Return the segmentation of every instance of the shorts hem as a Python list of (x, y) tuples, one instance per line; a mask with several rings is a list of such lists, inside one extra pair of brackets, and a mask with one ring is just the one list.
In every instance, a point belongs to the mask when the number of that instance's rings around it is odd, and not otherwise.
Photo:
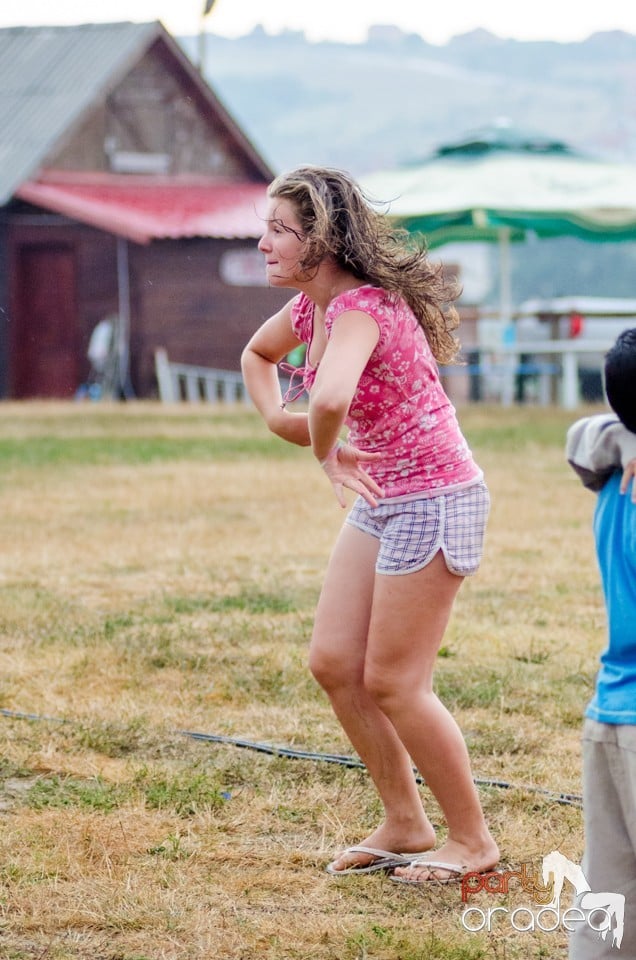
[(462, 578), (476, 574), (479, 568), (479, 565), (468, 572), (461, 571), (453, 567), (449, 562), (449, 557), (441, 542), (438, 547), (425, 559), (407, 567), (403, 567), (398, 569), (384, 569), (376, 564), (376, 573), (380, 575), (395, 576), (406, 575), (420, 571), (430, 564), (437, 555), (441, 552), (444, 558), (445, 565), (449, 573)]
[(345, 519), (346, 524), (353, 527), (358, 530), (368, 535), (378, 542), (381, 541), (381, 535), (376, 534), (371, 531), (365, 526), (354, 519), (351, 519), (349, 515)]

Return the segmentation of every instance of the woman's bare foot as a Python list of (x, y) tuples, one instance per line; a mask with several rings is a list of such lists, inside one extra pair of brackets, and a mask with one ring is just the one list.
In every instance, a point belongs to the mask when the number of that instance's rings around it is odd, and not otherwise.
[[(398, 854), (420, 854), (430, 850), (434, 847), (436, 841), (435, 830), (426, 819), (424, 824), (420, 824), (415, 828), (408, 829), (391, 827), (387, 824), (383, 824), (375, 831), (359, 844), (361, 846)], [(346, 851), (340, 853), (330, 865), (330, 872), (339, 872), (356, 867), (365, 867), (369, 865), (376, 859), (373, 855), (356, 850)]]
[[(471, 872), (483, 873), (494, 869), (499, 859), (499, 849), (491, 837), (487, 842), (475, 847), (449, 839), (437, 850), (422, 858), (418, 858), (419, 862), (410, 866), (396, 867), (393, 872), (395, 877), (409, 883), (424, 883), (435, 882), (442, 883), (459, 879), (465, 874)], [(446, 866), (426, 866), (426, 860)]]

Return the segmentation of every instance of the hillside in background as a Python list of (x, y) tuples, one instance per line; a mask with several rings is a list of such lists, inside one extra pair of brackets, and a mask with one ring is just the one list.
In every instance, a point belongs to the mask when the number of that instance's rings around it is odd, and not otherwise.
[[(482, 30), (456, 37), (444, 46), (432, 46), (416, 35), (407, 35), (395, 28), (376, 27), (365, 44), (310, 43), (299, 32), (270, 36), (258, 29), (243, 38), (225, 39), (208, 33), (205, 38), (205, 73), (209, 81), (276, 170), (308, 161), (344, 166), (357, 174), (422, 158), (440, 144), (506, 116), (514, 125), (562, 139), (586, 151), (610, 157), (636, 159), (636, 36), (618, 32), (597, 34), (582, 43), (526, 42), (500, 39)], [(182, 40), (192, 59), (197, 59), (196, 37)]]
[[(237, 40), (206, 34), (204, 71), (209, 82), (275, 171), (306, 162), (342, 166), (356, 175), (422, 159), (440, 145), (504, 117), (517, 127), (560, 139), (585, 152), (610, 159), (636, 161), (636, 36), (619, 32), (595, 34), (581, 43), (529, 42), (501, 39), (481, 29), (455, 38), (441, 47), (393, 27), (374, 27), (365, 44), (309, 43), (301, 32), (269, 36), (260, 28)], [(609, 296), (636, 296), (636, 253), (634, 244), (593, 244), (572, 240), (517, 245), (513, 255), (514, 299), (574, 293)], [(199, 58), (196, 36), (180, 40), (192, 60)]]

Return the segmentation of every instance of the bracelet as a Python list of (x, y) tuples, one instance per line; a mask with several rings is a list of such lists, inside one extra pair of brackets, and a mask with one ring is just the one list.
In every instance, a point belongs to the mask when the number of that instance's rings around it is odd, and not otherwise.
[(346, 445), (344, 440), (338, 439), (325, 458), (319, 460), (319, 464), (322, 469), (329, 460), (333, 458), (333, 457), (342, 446)]

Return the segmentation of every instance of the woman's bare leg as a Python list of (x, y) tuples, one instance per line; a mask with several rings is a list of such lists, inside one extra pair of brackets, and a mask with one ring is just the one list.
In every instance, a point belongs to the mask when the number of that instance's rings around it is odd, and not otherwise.
[[(432, 679), (435, 660), (462, 578), (448, 572), (443, 556), (440, 552), (425, 568), (412, 574), (376, 577), (373, 605), (365, 661), (365, 686), (378, 706), (390, 721), (402, 743), (442, 808), (448, 827), (448, 838), (433, 858), (465, 866), (472, 870), (488, 870), (496, 864), (500, 852), (487, 828), (471, 772), (467, 748), (455, 720), (433, 692)], [(426, 878), (428, 871), (406, 868), (395, 872), (415, 879)], [(443, 878), (445, 873), (438, 871), (434, 874)]]
[[(310, 665), (313, 673), (328, 695), (338, 719), (373, 780), (385, 808), (385, 820), (371, 835), (361, 842), (366, 845), (397, 852), (420, 852), (435, 846), (435, 832), (424, 812), (410, 757), (390, 721), (365, 688), (364, 682), (367, 641), (375, 581), (375, 563), (378, 546), (374, 538), (345, 523), (333, 551), (317, 610), (310, 654)], [(335, 869), (343, 869), (357, 862), (363, 863), (370, 859), (361, 854), (339, 857), (334, 863)]]

